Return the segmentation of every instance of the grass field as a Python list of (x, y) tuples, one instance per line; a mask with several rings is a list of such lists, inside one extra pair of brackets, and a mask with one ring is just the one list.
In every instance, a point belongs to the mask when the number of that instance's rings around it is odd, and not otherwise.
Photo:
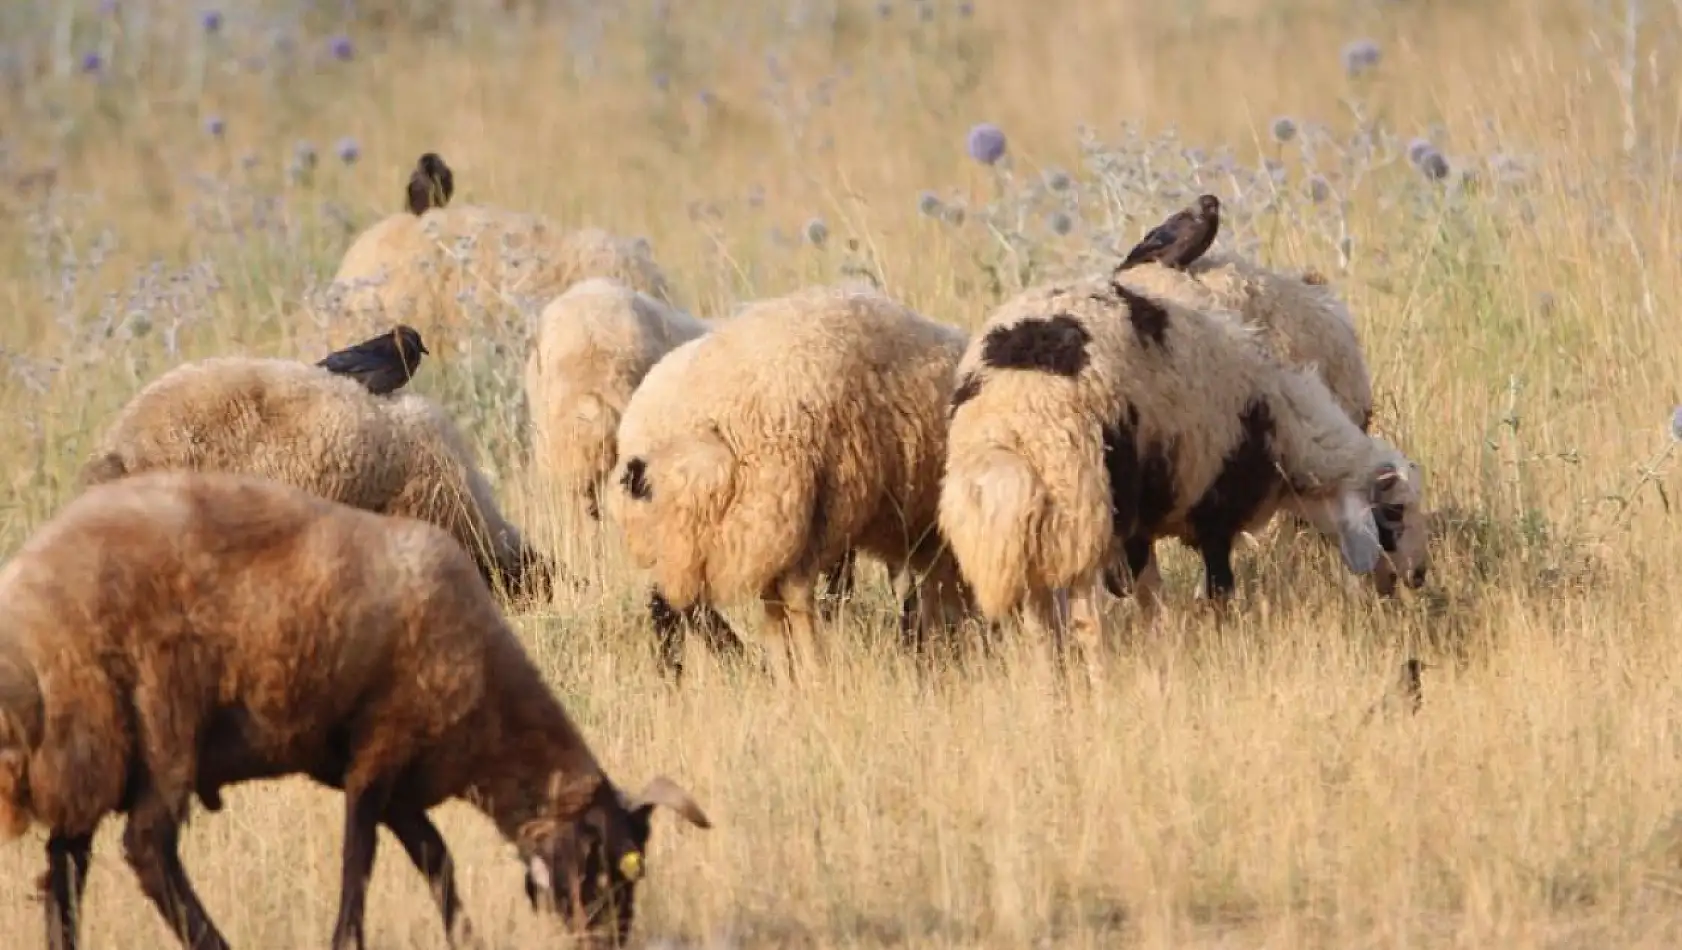
[[(434, 350), (414, 385), (457, 413), (515, 519), (599, 583), (515, 620), (615, 778), (631, 788), (664, 771), (692, 790), (716, 823), (710, 832), (659, 820), (637, 934), (659, 947), (1617, 948), (1682, 946), (1682, 549), (1670, 511), (1672, 406), (1682, 401), (1681, 6), (1650, 2), (1632, 29), (1625, 4), (1534, 0), (1283, 0), (875, 2), (230, 0), (211, 22), (197, 4), (24, 0), (0, 11), (0, 544), (8, 552), (65, 500), (88, 440), (140, 385), (181, 360), (234, 352), (312, 358), (367, 334), (312, 304), (355, 232), (394, 210), (415, 156), (436, 149), (456, 169), (457, 197), (648, 238), (687, 307), (709, 317), (755, 297), (863, 272), (926, 314), (971, 328), (1021, 284), (1111, 261), (1163, 215), (1209, 189), (1227, 204), (1221, 242), (1280, 266), (1324, 271), (1355, 310), (1379, 397), (1375, 426), (1423, 464), (1437, 533), (1429, 585), (1388, 604), (1344, 583), (1334, 552), (1275, 536), (1240, 554), (1241, 610), (1221, 627), (1195, 605), (1196, 562), (1164, 543), (1168, 613), (1159, 629), (1124, 633), (1101, 690), (1060, 690), (1032, 643), (991, 664), (921, 676), (897, 651), (882, 572), (864, 571), (864, 603), (833, 632), (830, 663), (795, 691), (694, 658), (681, 688), (657, 675), (639, 580), (606, 533), (563, 525), (524, 471), (519, 383), (526, 342), (520, 321), (497, 320)], [(337, 796), (294, 781), (235, 789), (223, 814), (194, 818), (185, 860), (222, 927), (239, 947), (322, 946), (336, 913), (341, 805)], [(555, 946), (560, 938), (527, 910), (513, 851), (468, 807), (449, 805), (439, 818), (462, 866), (468, 913), (499, 947)], [(90, 948), (165, 946), (169, 935), (123, 865), (114, 822), (100, 838), (84, 930)], [(443, 935), (420, 878), (385, 837), (369, 910), (375, 947), (443, 947)], [(0, 944), (40, 947), (39, 833), (0, 851)], [(1363, 718), (1408, 655), (1429, 662), (1418, 715)], [(966, 135), (984, 121), (1008, 136), (1006, 159), (989, 167), (966, 154)]]

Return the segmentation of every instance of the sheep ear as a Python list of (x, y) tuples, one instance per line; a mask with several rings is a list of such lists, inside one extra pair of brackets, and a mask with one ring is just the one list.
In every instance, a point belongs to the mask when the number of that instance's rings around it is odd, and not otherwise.
[(1398, 483), (1404, 479), (1404, 475), (1396, 466), (1389, 464), (1384, 464), (1374, 471), (1371, 494), (1375, 501), (1382, 497)]
[(1345, 493), (1341, 500), (1338, 522), (1340, 552), (1346, 565), (1351, 572), (1360, 575), (1368, 574), (1376, 569), (1382, 553), (1376, 524), (1367, 500), (1356, 493)]
[(632, 808), (647, 810), (659, 804), (671, 809), (697, 827), (704, 829), (711, 829), (711, 822), (693, 798), (681, 787), (663, 774), (651, 780), (633, 802)]

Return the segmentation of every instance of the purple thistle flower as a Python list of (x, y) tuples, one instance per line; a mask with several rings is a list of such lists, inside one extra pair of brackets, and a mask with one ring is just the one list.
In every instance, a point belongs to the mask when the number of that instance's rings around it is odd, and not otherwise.
[(974, 8), (972, 3), (965, 0), (965, 2), (960, 3), (957, 8), (957, 12), (961, 18), (968, 19), (973, 15)]
[(1308, 187), (1311, 200), (1316, 204), (1323, 203), (1331, 197), (1332, 191), (1330, 184), (1325, 178), (1319, 175), (1315, 175), (1309, 180)]
[(936, 217), (940, 215), (943, 209), (943, 203), (939, 197), (931, 191), (926, 190), (920, 193), (918, 200), (918, 209), (920, 214), (929, 217)]
[(1682, 406), (1677, 406), (1673, 412), (1670, 429), (1671, 435), (1674, 440), (1682, 441)]
[(1416, 165), (1420, 164), (1426, 155), (1436, 150), (1428, 139), (1421, 137), (1416, 137), (1407, 144), (1406, 153), (1410, 162)]
[(1346, 74), (1351, 77), (1360, 76), (1377, 65), (1381, 58), (1381, 51), (1377, 43), (1369, 39), (1358, 39), (1348, 43), (1342, 48), (1341, 59)]
[(1063, 211), (1056, 211), (1051, 214), (1048, 221), (1048, 226), (1053, 233), (1060, 236), (1068, 235), (1073, 228), (1073, 221), (1070, 215)]
[(224, 119), (218, 115), (214, 115), (207, 118), (204, 123), (206, 132), (216, 138), (221, 138), (225, 133), (226, 124)]
[(1433, 148), (1418, 161), (1419, 170), (1430, 179), (1439, 181), (1445, 179), (1449, 174), (1451, 169), (1450, 164), (1442, 153)]
[(353, 164), (360, 158), (360, 149), (356, 140), (352, 137), (347, 136), (340, 139), (336, 145), (336, 152), (341, 162), (347, 165)]
[(823, 219), (814, 217), (807, 222), (804, 228), (804, 237), (815, 247), (823, 248), (829, 236), (829, 229)]
[(101, 0), (99, 8), (99, 12), (103, 15), (111, 16), (116, 14), (119, 9), (119, 4), (118, 0)]
[(970, 129), (967, 136), (966, 149), (970, 157), (979, 163), (990, 166), (995, 164), (1004, 157), (1007, 149), (1007, 138), (1001, 129), (992, 123), (980, 123)]
[(354, 46), (350, 38), (344, 35), (336, 35), (329, 42), (329, 53), (336, 59), (343, 61), (348, 61), (352, 59), (355, 53)]
[(201, 13), (200, 20), (202, 30), (208, 34), (214, 34), (219, 32), (223, 24), (223, 14), (217, 10), (206, 10)]
[(102, 56), (96, 51), (89, 51), (83, 55), (81, 62), (81, 71), (86, 74), (97, 74), (101, 72), (104, 66), (104, 61)]
[(1271, 125), (1271, 134), (1276, 143), (1283, 144), (1292, 141), (1296, 136), (1298, 129), (1294, 120), (1288, 116), (1281, 116), (1274, 119)]

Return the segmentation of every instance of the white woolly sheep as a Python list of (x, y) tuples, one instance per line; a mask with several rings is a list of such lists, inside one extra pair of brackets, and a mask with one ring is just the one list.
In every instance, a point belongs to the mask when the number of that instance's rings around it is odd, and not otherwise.
[(1072, 589), (1077, 631), (1095, 637), (1099, 624), (1093, 588), (1119, 542), (1135, 577), (1148, 562), (1155, 537), (1176, 536), (1200, 550), (1210, 595), (1223, 599), (1233, 588), (1230, 551), (1236, 534), (1271, 516), (1286, 493), (1297, 494), (1318, 523), (1335, 525), (1345, 563), (1357, 574), (1371, 573), (1392, 547), (1405, 510), (1419, 502), (1417, 467), (1389, 445), (1360, 431), (1311, 370), (1290, 369), (1275, 362), (1236, 315), (1210, 313), (1138, 294), (1123, 283), (1091, 279), (1030, 289), (997, 308), (963, 356), (953, 401), (948, 460), (940, 502), (940, 525), (981, 610), (992, 620), (1025, 606), (1034, 620), (1053, 624), (1054, 592)]
[(680, 347), (654, 366), (630, 400), (618, 431), (619, 455), (607, 496), (608, 514), (622, 527), (633, 558), (655, 576), (650, 611), (672, 661), (682, 620), (698, 621), (705, 630), (724, 626), (711, 607), (758, 596), (771, 620), (787, 627), (784, 646), (790, 665), (814, 646), (813, 589), (817, 575), (852, 549), (881, 557), (906, 581), (921, 574), (932, 598), (913, 588), (904, 605), (904, 631), (920, 635), (964, 610), (958, 580), (934, 524), (940, 470), (945, 451), (944, 410), (965, 336), (955, 328), (928, 320), (874, 290), (841, 286), (812, 288), (752, 304), (709, 333)]
[(379, 398), (351, 379), (293, 360), (219, 356), (179, 366), (150, 382), (121, 409), (82, 469), (83, 484), (96, 484), (139, 472), (158, 469), (208, 470), (262, 475), (373, 512), (418, 518), (442, 526), (475, 556), (488, 583), (500, 582), (514, 595), (544, 596), (557, 569), (549, 558), (528, 547), (519, 530), (505, 520), (461, 433), (436, 404), (413, 392)]
[(672, 301), (672, 290), (644, 240), (623, 238), (599, 229), (562, 230), (541, 216), (482, 206), (464, 205), (429, 209), (419, 216), (405, 212), (391, 215), (368, 228), (349, 246), (333, 279), (340, 311), (363, 320), (409, 323), (432, 336), (461, 321), (461, 295), (470, 295), (487, 306), (500, 302), (516, 307), (541, 305), (581, 279), (596, 276), (613, 278), (662, 301)]
[(601, 483), (616, 463), (616, 432), (624, 408), (650, 368), (674, 348), (709, 331), (706, 323), (611, 278), (589, 278), (574, 284), (542, 309), (525, 370), (525, 388), (531, 416), (533, 456), (539, 471), (567, 496), (579, 500), (591, 518), (599, 518), (598, 495)]
[(480, 808), (521, 854), (534, 907), (561, 910), (575, 930), (627, 936), (655, 805), (665, 805), (703, 829), (710, 821), (685, 791), (661, 776), (635, 799), (614, 786), (498, 611), (459, 544), (432, 524), (365, 513), (267, 479), (218, 473), (156, 472), (90, 488), (35, 533), (0, 573), (0, 842), (19, 837), (37, 822), (48, 829), (47, 870), (40, 880), (49, 947), (73, 948), (94, 835), (106, 816), (126, 812), (123, 851), (143, 890), (185, 947), (227, 948), (181, 865), (177, 842), (193, 796), (218, 811), (223, 786), (299, 774), (345, 793), (342, 890), (332, 946), (362, 948), (364, 907), (380, 824), (392, 832), (429, 883), (450, 937), (468, 938), (447, 846), (426, 812), (457, 797)]
[[(1364, 432), (1369, 430), (1374, 402), (1369, 371), (1354, 323), (1345, 305), (1320, 281), (1279, 272), (1228, 252), (1211, 252), (1181, 271), (1150, 264), (1117, 274), (1120, 281), (1137, 292), (1213, 313), (1235, 313), (1256, 332), (1256, 339), (1278, 362), (1316, 372), (1340, 407)], [(1396, 535), (1397, 555), (1383, 560), (1372, 576), (1375, 588), (1384, 596), (1393, 593), (1399, 580), (1395, 565), (1404, 563), (1422, 575), (1429, 568), (1424, 510), (1418, 506), (1407, 506), (1403, 527)], [(1335, 535), (1335, 527), (1288, 495), (1281, 504), (1287, 512), (1310, 523), (1326, 536)], [(1143, 602), (1151, 602), (1157, 578), (1153, 559), (1137, 584)], [(1119, 595), (1121, 586), (1119, 563), (1106, 576), (1106, 583)]]

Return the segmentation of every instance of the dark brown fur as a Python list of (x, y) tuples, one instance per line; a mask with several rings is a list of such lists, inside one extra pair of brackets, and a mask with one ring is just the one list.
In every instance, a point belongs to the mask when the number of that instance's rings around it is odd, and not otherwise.
[(430, 883), (448, 931), (465, 927), (448, 851), (426, 811), (448, 799), (465, 798), (484, 811), (520, 850), (534, 902), (558, 907), (575, 927), (625, 937), (653, 805), (667, 804), (702, 828), (708, 819), (677, 786), (657, 778), (641, 798), (627, 798), (613, 785), (501, 616), (465, 551), (442, 530), (418, 520), (381, 517), (264, 479), (216, 473), (156, 472), (90, 488), (33, 536), (0, 574), (0, 657), (15, 671), (0, 677), (0, 686), (19, 682), (19, 660), (39, 685), (39, 729), (33, 738), (28, 691), (0, 691), (0, 817), (20, 814), (49, 828), (44, 881), (49, 946), (74, 947), (78, 906), (94, 832), (108, 814), (127, 813), (123, 850), (144, 891), (187, 947), (226, 947), (179, 863), (178, 837), (193, 795), (219, 806), (222, 786), (298, 773), (345, 793), (347, 806), (340, 909), (333, 946), (362, 946), (363, 907), (379, 824), (391, 831)]
[(417, 217), (432, 208), (444, 208), (453, 195), (453, 173), (440, 156), (429, 151), (419, 158), (407, 185), (405, 199), (408, 210)]
[(990, 330), (983, 339), (982, 362), (990, 368), (1038, 371), (1073, 378), (1089, 363), (1086, 347), (1092, 338), (1087, 330), (1072, 316), (1059, 314), (1046, 318), (1031, 318)]

